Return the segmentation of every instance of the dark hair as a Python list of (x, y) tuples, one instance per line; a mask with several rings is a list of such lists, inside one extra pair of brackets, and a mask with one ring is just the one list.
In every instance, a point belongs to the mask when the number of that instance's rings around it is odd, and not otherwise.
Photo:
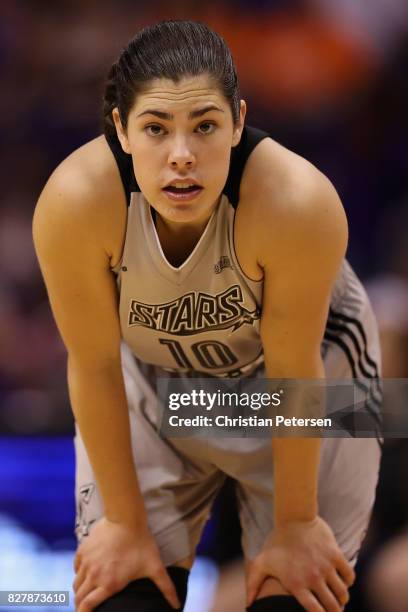
[(111, 136), (116, 134), (111, 111), (118, 106), (122, 124), (126, 129), (128, 116), (136, 97), (151, 80), (157, 78), (166, 78), (178, 83), (184, 76), (196, 76), (207, 73), (212, 77), (229, 103), (232, 113), (234, 123), (238, 122), (240, 105), (239, 89), (236, 71), (230, 50), (221, 36), (202, 23), (190, 21), (165, 21), (141, 30), (128, 44), (123, 50), (118, 60), (112, 66), (108, 76), (103, 103), (103, 119), (105, 135)]

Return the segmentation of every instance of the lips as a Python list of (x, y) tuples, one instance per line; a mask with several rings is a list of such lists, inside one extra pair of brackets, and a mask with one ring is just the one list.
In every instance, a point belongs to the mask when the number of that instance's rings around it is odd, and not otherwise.
[(199, 182), (195, 179), (189, 177), (180, 178), (174, 179), (165, 185), (164, 190), (170, 189), (171, 190), (194, 188), (202, 188)]
[(171, 185), (169, 186), (164, 188), (165, 191), (169, 191), (175, 193), (179, 193), (190, 192), (198, 189), (202, 189), (201, 187), (196, 185), (176, 186)]
[(183, 179), (175, 179), (167, 184), (163, 189), (163, 191), (167, 197), (174, 201), (188, 201), (193, 199), (197, 197), (201, 192), (204, 188), (194, 179), (185, 178)]

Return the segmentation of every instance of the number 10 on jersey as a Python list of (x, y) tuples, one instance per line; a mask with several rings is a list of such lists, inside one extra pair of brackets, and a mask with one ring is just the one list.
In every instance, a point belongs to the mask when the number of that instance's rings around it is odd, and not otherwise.
[[(213, 340), (206, 340), (194, 343), (190, 346), (192, 355), (189, 357), (179, 341), (175, 340), (165, 338), (159, 339), (160, 344), (167, 346), (178, 367), (183, 369), (192, 370), (203, 368), (212, 370), (221, 368), (230, 367), (238, 362), (237, 358), (229, 347), (221, 342)], [(198, 362), (199, 366), (195, 366), (193, 361)]]

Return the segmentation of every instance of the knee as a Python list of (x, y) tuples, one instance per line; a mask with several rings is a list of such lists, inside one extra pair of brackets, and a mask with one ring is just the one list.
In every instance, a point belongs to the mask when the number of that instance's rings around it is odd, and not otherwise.
[(259, 592), (259, 597), (248, 609), (247, 607), (248, 612), (297, 612), (304, 611), (304, 609), (293, 596), (292, 596), (285, 590), (277, 579), (269, 577), (264, 582)]
[[(148, 578), (143, 578), (130, 582), (123, 590), (109, 598), (94, 610), (96, 612), (174, 612), (174, 610), (170, 605), (154, 582)], [(187, 597), (187, 587), (189, 570), (183, 567), (170, 566), (166, 568), (170, 577), (174, 584), (181, 604), (181, 609), (183, 608)]]
[(287, 595), (270, 595), (272, 596), (262, 597), (254, 602), (251, 606), (247, 608), (247, 612), (304, 612), (304, 609), (293, 596)]
[(192, 570), (191, 569), (195, 560), (195, 553), (190, 555), (190, 556), (185, 558), (180, 561), (174, 563), (171, 567), (178, 567), (183, 568), (188, 570)]

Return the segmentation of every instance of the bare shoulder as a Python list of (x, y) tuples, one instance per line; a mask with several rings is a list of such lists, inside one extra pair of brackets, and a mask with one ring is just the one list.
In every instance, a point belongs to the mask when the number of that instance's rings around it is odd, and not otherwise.
[(114, 264), (122, 245), (126, 216), (126, 200), (116, 162), (104, 137), (100, 136), (82, 146), (66, 158), (53, 172), (47, 182), (39, 198), (34, 216), (34, 240), (42, 241), (42, 234), (53, 234), (63, 241), (69, 234), (73, 238), (87, 236), (87, 244), (93, 241), (99, 243), (106, 251)]
[(347, 239), (347, 223), (343, 207), (337, 192), (329, 179), (307, 160), (287, 149), (272, 139), (268, 138), (259, 143), (250, 156), (245, 169), (241, 187), (239, 214), (241, 218), (241, 227), (245, 226), (253, 237), (254, 251), (257, 250), (259, 266), (263, 267), (263, 259), (276, 257), (278, 260), (295, 250), (326, 252), (329, 248), (336, 258), (336, 253), (344, 255)]

